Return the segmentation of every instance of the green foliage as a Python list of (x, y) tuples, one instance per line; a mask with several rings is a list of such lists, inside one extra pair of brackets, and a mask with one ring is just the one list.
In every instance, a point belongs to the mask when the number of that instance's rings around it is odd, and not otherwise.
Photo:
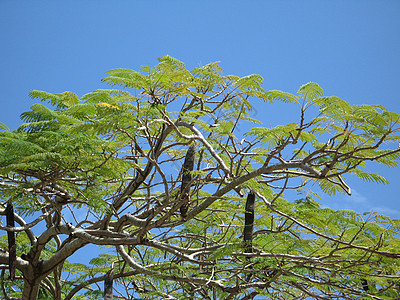
[(71, 92), (67, 91), (62, 93), (54, 94), (43, 91), (34, 90), (29, 93), (29, 95), (34, 99), (38, 99), (40, 100), (49, 102), (50, 104), (54, 106), (58, 109), (64, 109), (68, 107), (70, 107), (79, 103), (79, 97), (75, 94)]
[[(29, 224), (17, 234), (18, 278), (14, 283), (8, 282), (4, 271), (1, 276), (2, 293), (19, 298), (24, 288), (22, 272), (28, 277), (35, 272), (44, 278), (39, 294), (40, 299), (102, 299), (103, 274), (114, 267), (114, 283), (122, 297), (194, 299), (240, 299), (253, 296), (274, 299), (340, 298), (343, 294), (349, 299), (398, 299), (400, 222), (375, 213), (362, 214), (354, 211), (325, 209), (318, 204), (323, 194), (352, 193), (345, 179), (353, 176), (370, 183), (389, 183), (382, 175), (370, 172), (370, 162), (394, 168), (400, 159), (399, 115), (379, 105), (354, 105), (336, 96), (324, 96), (322, 87), (312, 82), (302, 85), (296, 94), (275, 90), (264, 91), (262, 76), (255, 74), (246, 76), (224, 75), (219, 61), (189, 70), (183, 62), (167, 55), (160, 58), (154, 67), (142, 66), (139, 71), (123, 68), (108, 71), (103, 81), (127, 90), (99, 89), (79, 97), (71, 92), (55, 94), (33, 90), (30, 97), (43, 101), (32, 105), (30, 110), (21, 114), (22, 125), (13, 132), (0, 122), (0, 198), (12, 202), (18, 215)], [(292, 122), (271, 127), (255, 119), (253, 109), (262, 100), (273, 111), (274, 101), (282, 101), (289, 107), (294, 104), (300, 117)], [(243, 254), (244, 197), (250, 190), (256, 194), (253, 242), (254, 253)], [(189, 195), (181, 195), (182, 166), (187, 147), (195, 142), (197, 147)], [(99, 254), (87, 263), (70, 262), (68, 257), (88, 244), (99, 246)], [(0, 238), (0, 259), (5, 266), (8, 250), (6, 238)], [(189, 207), (187, 218), (182, 219), (178, 213), (182, 204)], [(299, 191), (299, 199), (293, 198), (292, 189)], [(365, 291), (364, 279), (370, 289)]]

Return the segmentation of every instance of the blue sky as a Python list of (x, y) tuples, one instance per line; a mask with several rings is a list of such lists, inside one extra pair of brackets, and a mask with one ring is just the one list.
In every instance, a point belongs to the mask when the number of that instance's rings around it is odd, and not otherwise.
[[(400, 0), (357, 1), (294, 1), (100, 1), (22, 1), (0, 0), (0, 79), (2, 92), (1, 99), (0, 121), (14, 129), (20, 124), (19, 115), (34, 103), (27, 95), (33, 88), (53, 92), (73, 91), (79, 96), (105, 86), (99, 81), (107, 70), (120, 67), (137, 69), (144, 64), (154, 65), (158, 57), (168, 54), (185, 62), (189, 69), (211, 62), (220, 61), (227, 74), (245, 75), (257, 73), (263, 76), (265, 89), (279, 89), (295, 93), (300, 85), (309, 81), (315, 81), (323, 87), (327, 95), (336, 95), (354, 104), (380, 104), (393, 111), (400, 113), (400, 104), (398, 91), (400, 75)], [(400, 209), (398, 198), (400, 187), (399, 169), (385, 169), (375, 166), (373, 170), (379, 172), (390, 180), (389, 186), (366, 183), (350, 178), (349, 182), (353, 190), (353, 196), (324, 197), (322, 204), (337, 209), (343, 208), (354, 209), (360, 212), (374, 210), (400, 219)], [(257, 117), (267, 126), (290, 121), (295, 114), (280, 110), (271, 113), (272, 106), (257, 106)]]

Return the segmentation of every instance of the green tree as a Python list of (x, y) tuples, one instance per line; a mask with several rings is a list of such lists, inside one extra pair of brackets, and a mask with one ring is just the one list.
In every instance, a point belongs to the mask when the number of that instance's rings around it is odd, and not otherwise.
[[(7, 224), (0, 226), (5, 234), (0, 241), (1, 293), (8, 299), (146, 299), (400, 299), (400, 222), (375, 213), (360, 214), (353, 211), (320, 208), (318, 194), (352, 193), (345, 179), (353, 174), (363, 180), (388, 183), (382, 176), (368, 172), (367, 163), (372, 162), (394, 167), (399, 159), (399, 116), (379, 105), (352, 105), (336, 96), (324, 96), (321, 86), (311, 82), (301, 86), (296, 95), (276, 90), (264, 91), (262, 77), (258, 75), (244, 76), (224, 75), (217, 62), (188, 71), (183, 63), (169, 56), (163, 56), (153, 68), (144, 65), (139, 72), (128, 69), (112, 69), (103, 81), (125, 89), (101, 89), (80, 97), (71, 92), (56, 94), (33, 90), (30, 97), (46, 102), (47, 106), (37, 103), (20, 116), (24, 123), (14, 132), (2, 125), (0, 136), (0, 177), (1, 215), (7, 215)], [(270, 128), (252, 118), (252, 109), (260, 103), (274, 110), (274, 101), (282, 101), (299, 112), (297, 120)], [(68, 261), (72, 254), (91, 244), (99, 247), (99, 255), (85, 265)]]

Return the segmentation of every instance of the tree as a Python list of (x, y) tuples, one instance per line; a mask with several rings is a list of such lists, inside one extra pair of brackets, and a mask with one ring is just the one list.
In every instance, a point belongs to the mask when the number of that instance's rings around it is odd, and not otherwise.
[[(14, 132), (3, 126), (0, 137), (1, 215), (7, 215), (6, 233), (0, 241), (1, 287), (4, 299), (101, 299), (140, 299), (262, 299), (329, 299), (400, 299), (400, 222), (375, 213), (362, 214), (347, 210), (335, 210), (319, 207), (319, 194), (352, 193), (346, 181), (351, 174), (367, 181), (388, 183), (382, 176), (369, 172), (367, 163), (373, 162), (394, 168), (400, 157), (399, 115), (379, 105), (352, 105), (336, 96), (324, 96), (321, 86), (311, 82), (301, 86), (296, 95), (276, 90), (266, 91), (262, 88), (263, 78), (258, 75), (244, 76), (224, 75), (217, 62), (188, 71), (183, 63), (169, 56), (163, 56), (155, 67), (143, 66), (139, 72), (128, 69), (110, 70), (104, 81), (125, 89), (100, 89), (80, 97), (71, 92), (56, 94), (33, 90), (30, 97), (47, 102), (47, 106), (37, 103), (20, 116), (24, 123)], [(289, 110), (292, 104), (299, 112), (298, 120), (270, 128), (251, 117), (253, 107), (262, 104), (272, 110), (274, 101), (285, 101)], [(99, 255), (87, 264), (73, 263), (68, 260), (73, 253), (90, 245), (99, 246)]]

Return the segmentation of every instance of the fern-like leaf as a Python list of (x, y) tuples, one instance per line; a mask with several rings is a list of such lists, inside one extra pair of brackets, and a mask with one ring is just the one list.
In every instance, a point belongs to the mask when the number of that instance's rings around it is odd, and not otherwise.
[(287, 92), (285, 92), (277, 90), (272, 90), (265, 93), (268, 100), (272, 102), (276, 100), (278, 100), (289, 103), (299, 103), (299, 98), (296, 96)]
[(0, 131), (3, 130), (9, 131), (9, 129), (4, 123), (0, 122)]
[(362, 171), (359, 169), (355, 169), (350, 173), (353, 173), (363, 180), (369, 182), (373, 182), (387, 184), (390, 182), (387, 179), (382, 176), (378, 174), (367, 172)]
[(172, 57), (169, 55), (164, 55), (166, 56), (159, 57), (158, 60), (161, 63), (165, 63), (170, 66), (172, 66), (176, 69), (180, 68), (185, 67), (185, 64), (177, 59)]
[(79, 103), (79, 99), (77, 95), (74, 93), (67, 91), (62, 93), (56, 94), (46, 92), (44, 91), (34, 90), (29, 93), (29, 95), (34, 99), (39, 99), (42, 101), (47, 101), (52, 105), (59, 109), (70, 107)]
[(146, 76), (136, 71), (129, 69), (114, 69), (105, 73), (111, 74), (102, 80), (103, 82), (107, 82), (113, 85), (121, 85), (125, 87), (128, 87), (136, 89), (144, 89), (148, 88), (150, 83)]
[(309, 82), (309, 83), (302, 85), (298, 91), (298, 94), (304, 98), (305, 99), (314, 100), (322, 96), (323, 94), (323, 90), (318, 84), (313, 82)]
[(253, 74), (246, 76), (239, 79), (234, 83), (234, 86), (237, 87), (242, 90), (249, 91), (257, 91), (262, 92), (264, 91), (262, 87), (263, 82), (263, 78), (260, 75), (256, 74)]

